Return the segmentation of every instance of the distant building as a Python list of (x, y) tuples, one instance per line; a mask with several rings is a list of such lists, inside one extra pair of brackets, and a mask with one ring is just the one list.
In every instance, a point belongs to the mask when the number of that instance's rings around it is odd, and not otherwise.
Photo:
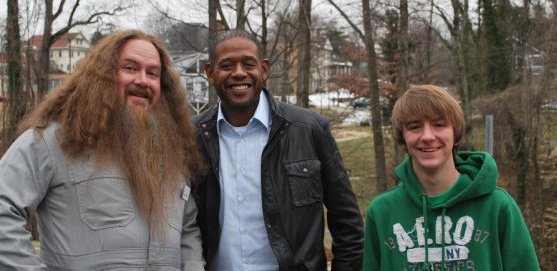
[(353, 64), (349, 61), (333, 53), (333, 48), (329, 39), (326, 35), (316, 35), (313, 37), (312, 56), (311, 54), (312, 61), (310, 85), (310, 93), (317, 92), (328, 92), (333, 90), (329, 88), (329, 80), (334, 76), (351, 74), (353, 70)]
[[(87, 56), (91, 46), (88, 40), (84, 37), (82, 33), (77, 32), (73, 33), (67, 33), (54, 42), (50, 49), (51, 70), (67, 73), (72, 73), (75, 69), (77, 62)], [(39, 51), (43, 41), (43, 35), (34, 35), (23, 45), (27, 48), (30, 48), (34, 53)]]
[(206, 109), (209, 99), (209, 84), (204, 74), (204, 65), (209, 61), (207, 53), (201, 52), (193, 52), (184, 52), (178, 55), (174, 55), (173, 62), (181, 78), (182, 83), (185, 87), (190, 104), (193, 110), (197, 113), (199, 113)]
[[(68, 75), (74, 71), (77, 63), (87, 55), (91, 47), (89, 41), (84, 37), (82, 33), (77, 32), (73, 33), (68, 33), (59, 38), (50, 48), (50, 60), (48, 90), (54, 89), (61, 85)], [(22, 42), (22, 51), (21, 62), (23, 67), (37, 65), (37, 59), (43, 40), (43, 35), (36, 35)], [(0, 95), (5, 95), (7, 88), (7, 73), (6, 68), (7, 64), (4, 54), (0, 53)], [(34, 74), (28, 73), (31, 77), (24, 79), (34, 81)], [(35, 90), (36, 84), (30, 84)]]
[(204, 74), (204, 65), (209, 61), (207, 52), (208, 48), (208, 40), (209, 30), (205, 25), (197, 23), (178, 23), (161, 35), (161, 38), (164, 42), (172, 55), (174, 65), (180, 75), (183, 86), (184, 85), (187, 92), (188, 101), (195, 112), (198, 113), (206, 109), (209, 101), (209, 84)]
[[(322, 35), (318, 33), (313, 33), (312, 36), (310, 79), (309, 93), (336, 91), (330, 87), (330, 80), (334, 76), (351, 74), (354, 70), (353, 63), (333, 53), (333, 48), (330, 41), (326, 35)], [(280, 96), (292, 95), (296, 93), (298, 50), (290, 48), (293, 44), (278, 43), (276, 47), (278, 51), (282, 51), (285, 55), (276, 60), (271, 68), (269, 79), (267, 85), (273, 94)], [(267, 44), (273, 44), (270, 46), (275, 46), (273, 40)]]

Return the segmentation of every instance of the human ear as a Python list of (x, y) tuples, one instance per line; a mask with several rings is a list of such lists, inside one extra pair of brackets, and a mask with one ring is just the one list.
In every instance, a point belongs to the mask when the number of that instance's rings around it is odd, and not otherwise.
[(206, 63), (204, 66), (204, 71), (210, 84), (213, 84), (213, 67), (211, 63)]

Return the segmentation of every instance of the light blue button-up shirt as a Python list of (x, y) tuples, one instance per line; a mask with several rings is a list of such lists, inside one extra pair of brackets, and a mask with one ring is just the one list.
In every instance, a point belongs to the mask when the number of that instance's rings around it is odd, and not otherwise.
[(234, 127), (225, 119), (219, 104), (217, 123), (217, 130), (219, 135), (220, 155), (220, 186), (221, 190), (220, 215), (221, 236), (218, 251), (211, 267), (211, 271), (233, 270), (238, 271), (274, 271), (279, 269), (277, 261), (270, 245), (264, 223), (261, 194), (261, 156), (268, 139), (271, 123), (270, 104), (265, 94), (261, 92), (258, 106), (253, 117), (245, 127)]

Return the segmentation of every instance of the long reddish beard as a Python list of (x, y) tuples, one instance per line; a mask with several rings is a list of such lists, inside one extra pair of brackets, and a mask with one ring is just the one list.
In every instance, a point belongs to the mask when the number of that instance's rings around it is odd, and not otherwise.
[(133, 196), (143, 216), (156, 229), (165, 218), (165, 202), (173, 199), (184, 182), (185, 160), (181, 139), (177, 130), (177, 126), (171, 116), (165, 99), (161, 98), (156, 107), (149, 110), (128, 108), (128, 106), (122, 106), (111, 125), (110, 134), (113, 148), (112, 153), (127, 175)]

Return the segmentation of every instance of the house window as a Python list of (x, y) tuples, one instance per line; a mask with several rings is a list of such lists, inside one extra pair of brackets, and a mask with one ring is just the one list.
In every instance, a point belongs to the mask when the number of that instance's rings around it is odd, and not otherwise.
[(62, 50), (59, 50), (59, 57), (62, 57)]
[(189, 91), (194, 91), (194, 87), (193, 82), (189, 81), (191, 82), (186, 82), (186, 90)]
[(72, 70), (69, 69), (71, 68), (69, 64), (67, 66), (67, 70), (68, 72)]
[(58, 80), (54, 79), (56, 80), (49, 80), (49, 84), (48, 89), (51, 90), (52, 90), (56, 88), (61, 85), (62, 81), (63, 80)]

